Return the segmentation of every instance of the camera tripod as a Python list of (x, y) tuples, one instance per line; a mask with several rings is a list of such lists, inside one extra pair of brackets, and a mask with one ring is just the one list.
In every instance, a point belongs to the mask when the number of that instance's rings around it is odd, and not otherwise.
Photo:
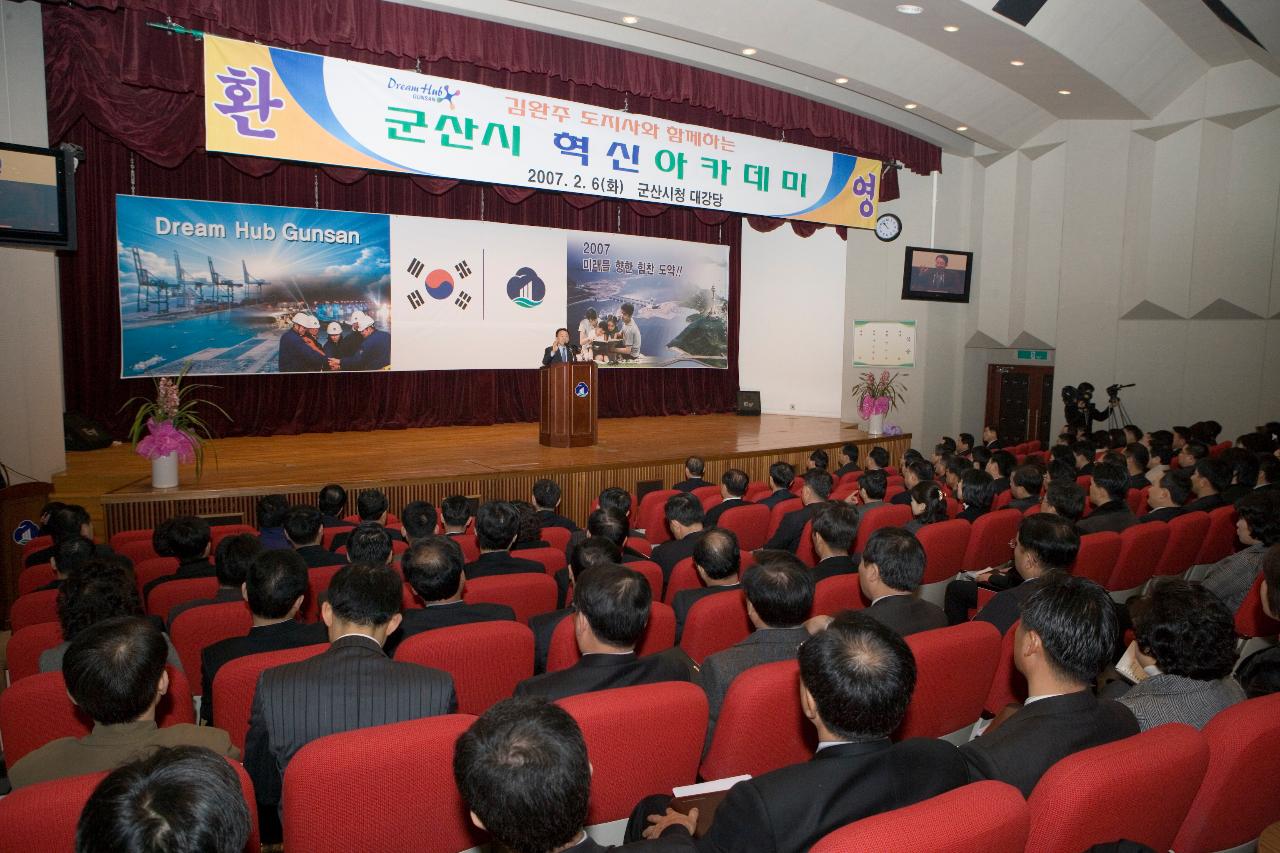
[(1115, 405), (1110, 407), (1108, 423), (1109, 429), (1118, 429), (1122, 428), (1126, 425), (1133, 423), (1125, 406), (1118, 392), (1110, 397), (1110, 401), (1114, 401)]

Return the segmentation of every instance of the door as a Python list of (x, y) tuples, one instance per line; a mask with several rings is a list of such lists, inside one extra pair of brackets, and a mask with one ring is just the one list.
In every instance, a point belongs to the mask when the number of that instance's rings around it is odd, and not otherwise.
[(1037, 439), (1048, 447), (1053, 398), (1053, 367), (993, 364), (988, 366), (987, 396), (984, 423), (996, 425), (1003, 445), (1011, 445)]

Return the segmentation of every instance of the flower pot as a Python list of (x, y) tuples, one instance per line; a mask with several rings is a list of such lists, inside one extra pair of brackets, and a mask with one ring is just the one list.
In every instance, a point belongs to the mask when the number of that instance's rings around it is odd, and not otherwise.
[(178, 454), (177, 451), (152, 459), (152, 488), (172, 488), (179, 485)]
[(869, 418), (868, 433), (873, 436), (878, 436), (884, 433), (885, 413), (874, 413)]

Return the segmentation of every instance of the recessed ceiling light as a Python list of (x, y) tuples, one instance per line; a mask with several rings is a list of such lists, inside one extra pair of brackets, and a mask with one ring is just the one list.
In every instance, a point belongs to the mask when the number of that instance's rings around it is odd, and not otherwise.
[(966, 126), (961, 125), (963, 126), (957, 126), (956, 129), (957, 132), (964, 132), (970, 129)]
[(947, 32), (951, 33), (958, 32), (960, 27), (953, 25), (947, 25), (942, 28)]
[(638, 23), (639, 19), (635, 16), (628, 15), (623, 17), (622, 20), (623, 24), (633, 25)]
[(908, 103), (904, 105), (904, 109), (913, 110), (918, 108), (918, 104), (912, 103)]
[(846, 77), (837, 77), (834, 82), (841, 85), (847, 84), (850, 80)]
[(1021, 67), (1025, 65), (1024, 61), (1015, 59), (1010, 61), (1010, 65), (1016, 67)]
[(1071, 90), (1064, 89), (1060, 89), (1059, 91), (1058, 89), (1058, 94), (1063, 95), (1068, 95), (1072, 94)]
[(757, 49), (749, 47), (747, 48), (743, 48), (741, 52), (744, 55), (748, 56), (752, 56), (757, 53)]
[(902, 14), (913, 15), (919, 15), (924, 11), (921, 6), (912, 4), (900, 4), (896, 6), (896, 10)]

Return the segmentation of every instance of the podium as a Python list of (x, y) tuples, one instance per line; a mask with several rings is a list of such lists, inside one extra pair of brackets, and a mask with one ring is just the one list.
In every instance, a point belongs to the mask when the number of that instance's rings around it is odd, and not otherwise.
[(594, 362), (572, 362), (555, 364), (540, 369), (540, 387), (541, 415), (539, 440), (542, 445), (554, 447), (577, 447), (594, 445), (597, 441), (598, 368)]

